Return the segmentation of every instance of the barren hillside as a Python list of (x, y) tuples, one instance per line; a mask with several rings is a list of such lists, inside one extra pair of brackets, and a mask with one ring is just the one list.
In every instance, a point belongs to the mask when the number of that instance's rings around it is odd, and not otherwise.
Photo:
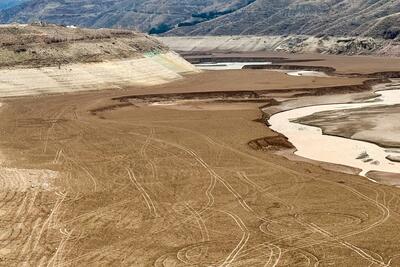
[(94, 27), (133, 27), (153, 33), (167, 33), (171, 35), (282, 35), (291, 34), (353, 36), (359, 35), (392, 39), (398, 38), (400, 30), (400, 0), (376, 0), (372, 1), (354, 0), (315, 0), (311, 1), (301, 0), (237, 0), (233, 1), (223, 0), (208, 1), (190, 0), (183, 1), (167, 0), (162, 2), (151, 0), (140, 1), (118, 0), (99, 1), (95, 0), (73, 1), (47, 0), (32, 0), (0, 13), (0, 22), (19, 22), (23, 23), (42, 20), (60, 24)]
[(154, 51), (167, 51), (168, 49), (156, 40), (141, 33), (125, 30), (120, 30), (100, 29), (98, 30), (62, 27), (53, 25), (4, 25), (0, 27), (0, 67), (11, 66), (18, 66), (23, 65), (36, 67), (71, 63), (86, 62), (92, 62), (141, 56), (144, 53)]
[(226, 34), (255, 35), (292, 34), (321, 35), (323, 34), (340, 36), (347, 35), (356, 36), (361, 35), (375, 37), (381, 37), (389, 39), (394, 39), (398, 37), (400, 32), (400, 1), (396, 0), (380, 0), (374, 1), (352, 0), (323, 0), (315, 1), (293, 0), (276, 1), (272, 0), (257, 0), (253, 4), (246, 7), (237, 12), (223, 16), (196, 26), (182, 28), (172, 31), (171, 34), (200, 35), (208, 34), (217, 35)]
[[(179, 24), (186, 23), (191, 23), (194, 21), (204, 21), (208, 15), (214, 12), (222, 12), (225, 14), (241, 8), (255, 0), (235, 0), (231, 1), (223, 0), (186, 0), (182, 1), (176, 0), (159, 1), (151, 0), (140, 1), (136, 0), (111, 0), (101, 1), (95, 0), (73, 1), (45, 0), (31, 0), (21, 5), (5, 11), (0, 14), (0, 22), (18, 22), (23, 23), (41, 20), (58, 24), (75, 25), (98, 28), (103, 27), (131, 27), (136, 28), (142, 31), (151, 31), (155, 33), (167, 31)], [(213, 16), (220, 15), (219, 13)]]
[(181, 73), (196, 71), (194, 67), (179, 56), (171, 51), (155, 39), (144, 34), (132, 31), (103, 29), (98, 30), (74, 28), (51, 25), (2, 25), (0, 29), (0, 97), (23, 95), (34, 95), (46, 93), (54, 93), (106, 89), (118, 89), (138, 85), (143, 86), (160, 84), (182, 78)]
[(20, 4), (26, 0), (0, 0), (0, 10), (10, 8), (19, 4)]

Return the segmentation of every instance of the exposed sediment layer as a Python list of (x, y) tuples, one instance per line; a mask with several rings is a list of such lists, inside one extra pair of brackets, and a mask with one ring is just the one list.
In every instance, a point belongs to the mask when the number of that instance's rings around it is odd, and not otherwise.
[(168, 52), (155, 55), (123, 60), (115, 60), (106, 62), (90, 63), (79, 63), (64, 65), (59, 68), (55, 67), (29, 68), (0, 69), (0, 97), (46, 94), (93, 90), (108, 89), (117, 89), (132, 86), (148, 86), (166, 83), (178, 79), (182, 78), (181, 74), (198, 71), (193, 66), (184, 60), (178, 55), (172, 52)]
[(197, 72), (196, 68), (156, 40), (144, 34), (129, 30), (111, 29), (85, 29), (44, 24), (26, 25), (0, 25), (0, 97), (4, 97), (72, 92), (78, 91), (122, 88), (132, 86), (147, 86), (161, 84), (182, 78), (181, 74), (193, 72)]
[(256, 69), (277, 70), (299, 70), (312, 71), (316, 71), (323, 72), (329, 74), (333, 74), (336, 70), (336, 69), (332, 67), (316, 66), (311, 66), (291, 65), (286, 65), (272, 64), (270, 65), (248, 65), (244, 66), (244, 69)]
[(359, 55), (373, 55), (400, 56), (400, 45), (399, 41), (368, 38), (362, 37), (318, 37), (303, 35), (290, 35), (288, 36), (204, 36), (178, 37), (174, 36), (160, 37), (158, 39), (176, 51), (219, 51), (242, 52), (275, 51), (293, 53), (313, 53)]

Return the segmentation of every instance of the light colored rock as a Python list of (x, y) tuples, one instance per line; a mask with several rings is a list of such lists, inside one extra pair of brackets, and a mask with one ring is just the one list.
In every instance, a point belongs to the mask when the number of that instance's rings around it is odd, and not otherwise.
[(160, 54), (145, 54), (143, 58), (138, 58), (95, 63), (81, 63), (62, 65), (60, 69), (56, 67), (28, 68), (0, 69), (0, 97), (20, 96), (31, 95), (60, 93), (92, 90), (111, 89), (116, 89), (131, 86), (148, 86), (166, 83), (175, 80), (182, 78), (181, 74), (193, 72), (197, 72), (197, 69), (174, 52), (169, 52)]

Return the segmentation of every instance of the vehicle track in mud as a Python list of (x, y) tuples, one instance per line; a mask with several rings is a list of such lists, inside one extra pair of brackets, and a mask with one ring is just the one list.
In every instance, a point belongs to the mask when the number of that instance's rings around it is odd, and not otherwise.
[[(359, 266), (395, 266), (399, 263), (398, 248), (400, 190), (396, 188), (375, 184), (356, 176), (332, 172), (308, 163), (289, 161), (268, 150), (253, 150), (248, 145), (248, 141), (277, 136), (257, 120), (261, 116), (259, 106), (263, 103), (248, 103), (240, 109), (207, 109), (207, 102), (202, 110), (179, 110), (147, 105), (126, 105), (110, 109), (101, 109), (92, 103), (98, 102), (108, 106), (111, 98), (120, 98), (129, 94), (125, 92), (97, 93), (9, 100), (0, 112), (2, 137), (0, 147), (9, 168), (0, 170), (1, 189), (0, 194), (0, 261), (8, 265), (24, 264), (58, 266), (92, 265), (181, 266), (283, 266), (287, 265), (314, 266), (329, 264)], [(26, 172), (33, 172), (30, 184), (24, 179)]]

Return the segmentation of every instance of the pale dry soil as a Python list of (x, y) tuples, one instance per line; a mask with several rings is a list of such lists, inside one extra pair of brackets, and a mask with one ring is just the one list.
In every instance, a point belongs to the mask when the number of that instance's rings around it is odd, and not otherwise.
[[(291, 77), (275, 72), (269, 74), (260, 71), (228, 72), (191, 75), (185, 80), (153, 87), (62, 95), (6, 99), (0, 113), (1, 149), (4, 168), (14, 168), (28, 170), (48, 170), (49, 188), (14, 184), (13, 176), (6, 175), (6, 169), (1, 170), (2, 186), (0, 190), (0, 265), (64, 266), (275, 266), (398, 266), (400, 262), (398, 241), (400, 237), (400, 189), (373, 183), (361, 177), (328, 171), (315, 164), (291, 161), (270, 151), (255, 151), (247, 145), (250, 140), (278, 135), (256, 120), (261, 117), (260, 103), (230, 104), (203, 104), (195, 109), (191, 103), (185, 109), (141, 104), (109, 109), (93, 114), (90, 110), (117, 103), (110, 98), (125, 95), (197, 91), (273, 89), (307, 86), (358, 83), (362, 80), (337, 78)], [(214, 77), (213, 81), (200, 82), (202, 77)]]

